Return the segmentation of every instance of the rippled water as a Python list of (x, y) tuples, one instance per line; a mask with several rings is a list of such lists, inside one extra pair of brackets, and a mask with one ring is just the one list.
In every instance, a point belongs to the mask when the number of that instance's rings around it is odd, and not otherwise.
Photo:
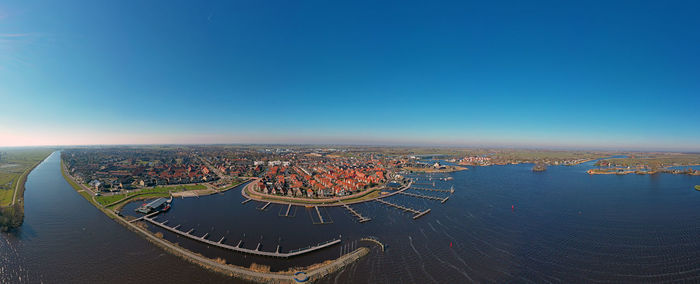
[[(211, 257), (221, 257), (232, 263), (247, 265), (254, 262), (269, 265), (274, 270), (306, 265), (338, 255), (363, 243), (354, 241), (365, 236), (376, 236), (388, 246), (385, 252), (375, 250), (367, 257), (322, 281), (327, 283), (466, 282), (470, 281), (565, 282), (596, 281), (603, 282), (700, 281), (700, 239), (700, 219), (697, 212), (700, 195), (692, 186), (700, 183), (700, 177), (681, 175), (591, 175), (584, 173), (593, 163), (578, 166), (549, 167), (546, 172), (533, 173), (530, 165), (480, 167), (452, 174), (454, 180), (437, 182), (436, 187), (447, 188), (454, 184), (455, 192), (446, 203), (405, 196), (389, 197), (388, 201), (418, 209), (432, 208), (432, 212), (415, 221), (411, 215), (375, 202), (353, 205), (353, 209), (374, 220), (360, 225), (344, 208), (329, 208), (323, 211), (324, 218), (332, 219), (333, 224), (313, 225), (315, 211), (304, 207), (292, 207), (293, 217), (281, 217), (287, 206), (271, 205), (264, 211), (256, 210), (262, 203), (252, 202), (242, 205), (243, 199), (237, 189), (219, 195), (175, 200), (173, 208), (158, 219), (202, 235), (209, 233), (209, 239), (217, 240), (225, 236), (225, 242), (234, 245), (241, 239), (245, 247), (254, 248), (260, 243), (263, 250), (274, 251), (279, 244), (284, 251), (320, 242), (342, 235), (343, 244), (289, 260), (283, 260), (250, 256), (211, 247), (164, 232), (165, 238)], [(226, 277), (210, 273), (167, 254), (107, 218), (76, 194), (62, 179), (58, 165), (58, 156), (55, 154), (31, 174), (27, 186), (27, 222), (17, 234), (4, 237), (0, 246), (3, 283), (8, 279), (52, 282), (56, 280), (89, 282), (117, 278), (140, 282), (165, 278), (179, 282), (188, 282), (199, 279), (209, 282), (226, 281)], [(412, 190), (418, 194), (444, 196), (449, 194)], [(131, 204), (123, 210), (127, 213), (139, 204)]]
[(91, 205), (73, 190), (61, 175), (59, 153), (53, 154), (28, 175), (25, 194), (25, 219), (21, 229), (9, 234), (0, 234), (0, 283), (97, 283), (156, 282), (163, 281), (183, 283), (190, 283), (196, 279), (203, 282), (219, 282), (230, 279), (222, 275), (205, 271), (198, 266), (186, 262), (167, 253), (114, 222)]

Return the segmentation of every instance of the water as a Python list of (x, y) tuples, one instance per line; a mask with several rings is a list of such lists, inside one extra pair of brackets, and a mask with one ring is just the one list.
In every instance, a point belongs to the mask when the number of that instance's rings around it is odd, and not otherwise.
[(228, 280), (225, 276), (203, 270), (198, 266), (187, 262), (169, 254), (111, 220), (90, 204), (71, 187), (61, 176), (59, 152), (56, 152), (31, 172), (26, 183), (24, 224), (14, 233), (0, 235), (0, 283), (95, 283), (156, 282), (162, 281), (184, 283), (192, 283), (192, 278), (204, 282), (220, 282)]
[[(326, 283), (371, 283), (422, 282), (459, 283), (472, 281), (561, 282), (599, 281), (603, 282), (700, 281), (700, 221), (697, 214), (700, 195), (692, 186), (700, 183), (700, 177), (683, 175), (589, 175), (584, 172), (594, 164), (590, 162), (577, 166), (550, 166), (545, 172), (533, 173), (530, 165), (479, 167), (451, 174), (453, 181), (436, 181), (437, 187), (448, 188), (454, 184), (455, 192), (446, 203), (405, 196), (392, 196), (388, 201), (421, 210), (431, 208), (432, 212), (415, 221), (411, 215), (375, 202), (353, 205), (354, 210), (373, 220), (360, 225), (344, 208), (329, 208), (323, 211), (324, 218), (332, 218), (333, 224), (313, 225), (315, 210), (293, 206), (294, 217), (280, 217), (287, 206), (270, 205), (266, 211), (256, 210), (262, 203), (252, 202), (243, 205), (239, 189), (201, 198), (176, 199), (171, 210), (158, 218), (201, 235), (208, 233), (211, 241), (226, 237), (225, 242), (234, 245), (242, 238), (245, 247), (254, 248), (261, 242), (263, 250), (274, 251), (278, 245), (285, 251), (317, 243), (342, 235), (343, 244), (289, 260), (256, 257), (214, 248), (164, 232), (165, 238), (208, 256), (225, 258), (229, 263), (248, 265), (253, 262), (268, 265), (274, 270), (283, 270), (293, 266), (303, 266), (333, 257), (364, 243), (353, 241), (366, 236), (375, 236), (388, 245), (385, 253), (374, 249), (369, 256), (322, 280)], [(3, 236), (0, 282), (14, 282), (18, 277), (31, 282), (102, 282), (116, 279), (129, 281), (222, 282), (230, 278), (211, 273), (168, 254), (110, 220), (74, 192), (61, 177), (58, 162), (58, 154), (54, 154), (31, 174), (27, 183), (25, 224), (16, 234)], [(447, 197), (447, 193), (412, 190), (413, 193)], [(139, 204), (133, 203), (122, 211), (129, 213)]]

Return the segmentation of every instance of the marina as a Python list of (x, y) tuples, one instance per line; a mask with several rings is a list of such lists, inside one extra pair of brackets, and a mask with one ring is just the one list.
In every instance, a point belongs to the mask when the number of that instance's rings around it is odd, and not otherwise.
[(340, 243), (342, 239), (338, 238), (304, 248), (292, 250), (285, 253), (279, 252), (279, 245), (275, 252), (260, 251), (261, 243), (257, 244), (256, 249), (248, 249), (241, 247), (242, 240), (235, 246), (228, 245), (223, 243), (223, 238), (217, 242), (206, 239), (209, 234), (207, 233), (200, 237), (192, 234), (194, 229), (185, 232), (166, 225), (162, 222), (155, 221), (154, 218), (144, 218), (144, 220), (178, 235), (210, 245), (221, 248), (233, 251), (249, 254), (271, 257), (284, 258), (288, 258), (312, 252), (318, 250)]
[[(531, 173), (531, 165), (507, 165), (453, 173), (454, 193), (446, 203), (415, 221), (398, 214), (386, 214), (390, 206), (379, 201), (348, 205), (356, 211), (373, 220), (359, 224), (356, 218), (336, 218), (335, 223), (322, 226), (313, 225), (307, 218), (282, 218), (289, 205), (284, 203), (278, 210), (255, 211), (241, 194), (228, 194), (179, 199), (169, 211), (157, 214), (155, 220), (175, 229), (191, 233), (195, 239), (174, 233), (144, 220), (154, 233), (161, 232), (164, 239), (212, 259), (220, 258), (233, 265), (248, 267), (253, 263), (268, 264), (273, 272), (290, 269), (289, 259), (306, 267), (338, 256), (338, 245), (289, 258), (270, 257), (256, 254), (243, 254), (198, 240), (207, 233), (207, 241), (254, 250), (260, 242), (260, 251), (288, 253), (287, 248), (301, 248), (326, 242), (342, 234), (342, 245), (372, 235), (383, 243), (387, 252), (381, 258), (371, 253), (382, 253), (373, 245), (369, 258), (356, 262), (358, 272), (344, 271), (340, 277), (350, 282), (363, 283), (385, 282), (387, 276), (408, 283), (462, 283), (471, 281), (449, 265), (462, 269), (475, 283), (504, 279), (514, 282), (558, 282), (543, 276), (547, 274), (564, 282), (574, 283), (582, 277), (592, 281), (622, 283), (629, 278), (677, 282), (694, 282), (700, 274), (692, 268), (700, 266), (700, 260), (694, 257), (700, 252), (700, 242), (691, 237), (700, 233), (696, 213), (700, 195), (693, 187), (698, 184), (698, 177), (662, 175), (653, 180), (646, 176), (600, 176), (595, 179), (579, 178), (592, 163), (575, 166), (556, 166), (547, 168), (548, 182), (534, 186), (544, 176)], [(51, 282), (72, 283), (76, 272), (86, 276), (84, 280), (97, 284), (106, 277), (133, 282), (146, 282), (153, 279), (139, 273), (141, 266), (163, 272), (159, 279), (175, 283), (193, 277), (216, 283), (231, 282), (230, 276), (212, 273), (154, 247), (137, 235), (103, 215), (85, 214), (95, 208), (63, 180), (57, 153), (29, 175), (25, 194), (28, 230), (19, 231), (0, 243), (6, 274), (0, 274), (1, 282), (16, 283), (18, 275), (32, 283)], [(427, 199), (395, 194), (393, 198), (381, 200), (416, 210), (410, 216), (423, 212)], [(346, 207), (318, 207), (323, 219), (349, 214)], [(441, 273), (388, 274), (372, 269), (380, 265), (387, 271), (421, 271), (421, 266)], [(74, 265), (74, 271), (63, 270), (61, 263), (74, 263), (77, 259), (97, 261), (86, 266)], [(133, 201), (120, 210), (128, 217), (145, 201)], [(594, 253), (602, 248), (620, 261), (600, 260)], [(422, 262), (417, 254), (424, 258), (439, 258), (446, 263)], [(121, 240), (104, 247), (104, 240), (111, 238)], [(564, 256), (580, 253), (588, 257), (573, 259)], [(315, 219), (319, 219), (315, 208), (306, 208)], [(293, 205), (288, 215), (305, 208)], [(644, 233), (655, 228), (664, 229), (655, 234)], [(325, 283), (332, 283), (337, 274), (332, 274)], [(588, 192), (588, 198), (581, 199), (580, 192)], [(112, 268), (122, 265), (129, 268), (116, 270)], [(533, 274), (516, 274), (525, 269)], [(664, 195), (655, 189), (663, 185)], [(483, 240), (491, 240), (490, 245), (484, 245)], [(12, 252), (22, 249), (22, 255)], [(96, 268), (102, 273), (92, 274)]]

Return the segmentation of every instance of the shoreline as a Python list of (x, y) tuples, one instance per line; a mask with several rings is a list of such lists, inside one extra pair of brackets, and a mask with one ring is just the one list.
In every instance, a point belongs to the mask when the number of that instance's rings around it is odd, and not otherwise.
[(8, 205), (0, 206), (0, 216), (5, 215), (9, 216), (6, 224), (4, 221), (0, 226), (0, 231), (4, 232), (6, 231), (10, 231), (19, 227), (24, 223), (24, 193), (26, 189), (26, 182), (29, 174), (56, 151), (50, 152), (43, 158), (36, 163), (31, 167), (25, 170), (17, 179), (13, 193), (12, 201)]
[(700, 172), (689, 173), (687, 172), (674, 172), (671, 170), (664, 169), (660, 170), (650, 170), (628, 169), (624, 169), (620, 168), (618, 169), (614, 168), (606, 169), (601, 169), (598, 168), (594, 169), (590, 169), (586, 171), (587, 174), (592, 175), (625, 175), (632, 174), (645, 175), (666, 174), (679, 175), (700, 176)]
[[(293, 283), (297, 282), (292, 270), (297, 268), (291, 268), (285, 271), (275, 272), (264, 272), (256, 271), (250, 268), (228, 264), (204, 256), (200, 254), (181, 247), (167, 240), (160, 238), (148, 230), (140, 227), (135, 224), (116, 214), (111, 210), (99, 204), (84, 194), (80, 194), (94, 206), (108, 217), (129, 230), (140, 235), (150, 242), (165, 250), (190, 262), (201, 266), (207, 269), (231, 276), (231, 277), (263, 283)], [(354, 251), (346, 254), (336, 259), (329, 260), (296, 270), (311, 269), (307, 272), (304, 272), (311, 282), (322, 278), (341, 269), (347, 265), (356, 261), (369, 253), (370, 249), (366, 247), (360, 247)], [(82, 185), (78, 184), (65, 170), (62, 159), (60, 159), (61, 171), (64, 178), (78, 193), (86, 191)], [(233, 186), (225, 190), (229, 190), (237, 186)]]

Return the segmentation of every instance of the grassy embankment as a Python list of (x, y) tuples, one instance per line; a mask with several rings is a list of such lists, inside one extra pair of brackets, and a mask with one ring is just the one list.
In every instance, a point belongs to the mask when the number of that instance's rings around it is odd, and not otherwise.
[(696, 190), (700, 191), (700, 185), (696, 185), (695, 188)]
[(95, 199), (100, 205), (108, 207), (115, 207), (127, 201), (142, 199), (146, 199), (162, 197), (169, 197), (171, 193), (190, 190), (199, 190), (206, 189), (206, 186), (202, 185), (181, 185), (179, 186), (157, 187), (151, 188), (147, 188), (129, 193), (118, 194), (106, 196), (97, 196)]
[(51, 154), (52, 150), (46, 149), (12, 149), (10, 150), (0, 151), (0, 231), (6, 231), (20, 226), (23, 222), (24, 210), (23, 198), (27, 176), (38, 164)]

